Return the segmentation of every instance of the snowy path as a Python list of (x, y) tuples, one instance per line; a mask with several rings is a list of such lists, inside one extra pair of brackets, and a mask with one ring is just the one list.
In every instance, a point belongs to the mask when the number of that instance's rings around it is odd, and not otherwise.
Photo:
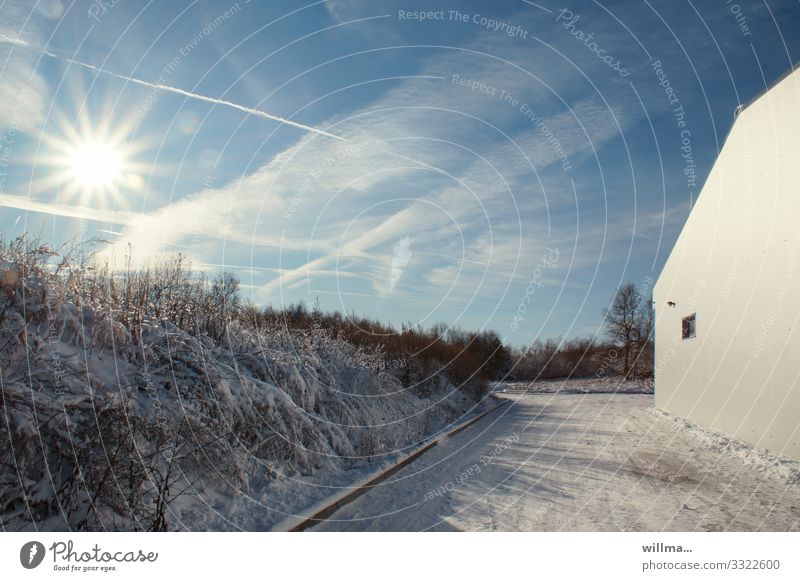
[(800, 530), (800, 484), (789, 482), (774, 471), (759, 470), (735, 455), (715, 449), (699, 431), (684, 429), (680, 423), (651, 412), (652, 395), (603, 395), (504, 394), (512, 403), (435, 448), (311, 530), (441, 530), (614, 530)]

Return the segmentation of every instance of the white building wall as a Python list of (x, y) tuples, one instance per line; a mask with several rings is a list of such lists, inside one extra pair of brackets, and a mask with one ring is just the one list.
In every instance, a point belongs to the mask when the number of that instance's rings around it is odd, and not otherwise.
[[(697, 423), (738, 437), (750, 443), (800, 459), (800, 69), (784, 78), (740, 113), (654, 289), (656, 316), (655, 353), (656, 406)], [(696, 312), (696, 338), (681, 339), (681, 319)]]

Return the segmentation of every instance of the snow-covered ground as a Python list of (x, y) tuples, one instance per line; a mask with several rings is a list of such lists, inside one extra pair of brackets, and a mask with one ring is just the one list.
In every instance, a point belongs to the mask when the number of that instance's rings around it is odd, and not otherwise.
[(329, 504), (334, 499), (342, 497), (359, 488), (425, 446), (431, 441), (438, 440), (442, 435), (476, 418), (496, 404), (492, 398), (475, 407), (458, 421), (444, 427), (420, 442), (376, 456), (373, 460), (360, 462), (356, 467), (345, 470), (320, 470), (308, 475), (297, 474), (278, 479), (261, 488), (233, 490), (219, 487), (207, 488), (187, 502), (177, 502), (174, 526), (175, 530), (210, 531), (287, 531)]
[(496, 392), (507, 393), (559, 393), (563, 394), (570, 393), (654, 393), (654, 385), (652, 379), (641, 379), (626, 381), (621, 377), (613, 376), (572, 379), (558, 379), (530, 381), (495, 382), (492, 387)]
[[(194, 306), (185, 328), (145, 312), (146, 300), (128, 302), (121, 297), (150, 296), (132, 283), (128, 294), (100, 285), (85, 297), (71, 289), (85, 286), (38, 269), (0, 261), (0, 530), (268, 530), (282, 527), (288, 517), (313, 514), (315, 508), (365, 482), (441, 433), (497, 403), (469, 386), (457, 388), (440, 372), (407, 386), (387, 369), (382, 351), (361, 349), (315, 324), (306, 330), (249, 326), (234, 318), (225, 326), (207, 313), (217, 305), (190, 283), (168, 286)], [(776, 457), (652, 410), (652, 383), (598, 378), (494, 385), (494, 395), (510, 403), (437, 446), (334, 515), (318, 529), (439, 530), (797, 530), (800, 517), (799, 463)], [(183, 321), (184, 300), (165, 302)]]
[(768, 454), (653, 409), (653, 396), (641, 394), (541, 394), (501, 392), (500, 396), (511, 400), (511, 404), (490, 414), (470, 428), (449, 439), (333, 515), (312, 530), (362, 530), (643, 531), (800, 530), (800, 463)]

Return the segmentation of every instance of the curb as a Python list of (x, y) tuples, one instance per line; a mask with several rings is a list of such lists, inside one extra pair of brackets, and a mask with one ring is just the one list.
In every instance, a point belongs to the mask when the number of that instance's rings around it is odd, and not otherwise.
[(429, 442), (396, 463), (352, 490), (337, 498), (322, 508), (315, 510), (311, 516), (305, 517), (298, 523), (286, 528), (279, 526), (272, 530), (286, 530), (290, 532), (302, 532), (324, 521), (341, 508), (367, 492), (372, 487), (384, 481), (401, 469), (413, 462), (440, 442), (455, 436), (492, 412), (508, 404), (511, 400), (507, 400), (485, 411), (445, 433), (437, 436)]

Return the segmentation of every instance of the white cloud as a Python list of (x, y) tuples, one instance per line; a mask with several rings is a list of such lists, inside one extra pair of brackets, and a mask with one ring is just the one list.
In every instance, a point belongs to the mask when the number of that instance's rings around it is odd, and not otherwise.
[[(404, 233), (425, 231), (426, 236), (420, 239), (418, 267), (425, 265), (425, 249), (451, 245), (448, 237), (465, 235), (466, 260), (480, 263), (486, 258), (475, 250), (489, 223), (503, 248), (519, 246), (519, 232), (491, 223), (506, 220), (514, 222), (512, 197), (529, 192), (536, 173), (561, 164), (561, 151), (570, 161), (592, 155), (592, 150), (618, 135), (618, 124), (628, 125), (633, 117), (621, 109), (610, 113), (596, 97), (580, 98), (570, 110), (559, 110), (548, 89), (515, 69), (510, 70), (493, 59), (481, 60), (469, 53), (446, 54), (428, 59), (420, 74), (445, 76), (451, 70), (468, 71), (475, 77), (537, 105), (536, 114), (542, 116), (558, 141), (558, 150), (518, 109), (494, 96), (479, 96), (448, 80), (410, 79), (400, 82), (376, 101), (348, 116), (329, 120), (330, 130), (349, 139), (345, 144), (308, 136), (257, 171), (219, 190), (196, 194), (152, 214), (157, 230), (151, 233), (126, 232), (120, 242), (133, 234), (146, 247), (139, 250), (147, 255), (182, 239), (199, 213), (216, 217), (201, 228), (204, 234), (242, 243), (313, 251), (317, 255), (293, 268), (281, 263), (284, 272), (260, 288), (260, 298), (265, 301), (282, 286), (326, 273), (342, 257), (352, 257), (379, 294), (390, 292), (390, 248)], [(510, 275), (509, 265), (494, 259), (487, 266), (494, 281)], [(460, 267), (461, 256), (452, 255), (453, 268)], [(224, 224), (234, 224), (236, 231), (224, 230)], [(448, 276), (429, 279), (438, 284)], [(449, 273), (448, 267), (440, 267), (437, 272)], [(391, 212), (380, 211), (389, 204)]]
[[(399, 80), (379, 98), (350, 113), (327, 120), (326, 128), (348, 140), (344, 143), (309, 134), (256, 171), (215, 190), (199, 192), (147, 214), (116, 218), (125, 227), (117, 244), (134, 241), (139, 256), (151, 257), (173, 248), (204, 248), (210, 238), (251, 250), (258, 265), (277, 269), (257, 291), (256, 298), (269, 301), (282, 288), (298, 286), (310, 279), (342, 276), (359, 285), (366, 279), (376, 295), (411, 293), (415, 282), (423, 280), (442, 291), (458, 276), (466, 297), (474, 292), (489, 294), (509, 283), (521, 283), (527, 274), (513, 271), (517, 264), (535, 261), (548, 235), (534, 225), (542, 221), (546, 200), (551, 213), (573, 202), (569, 178), (560, 168), (563, 155), (575, 165), (611, 140), (633, 122), (636, 109), (615, 98), (616, 108), (610, 112), (599, 97), (585, 91), (576, 95), (574, 71), (554, 68), (541, 80), (501, 60), (530, 63), (542, 75), (542, 62), (552, 62), (552, 52), (534, 43), (496, 46), (494, 40), (479, 39), (466, 50), (428, 51), (418, 72), (427, 78)], [(414, 253), (401, 280), (392, 288), (391, 249), (404, 234), (415, 238)], [(496, 87), (499, 94), (487, 95), (452, 82), (454, 73)], [(558, 150), (524, 114), (522, 103), (542, 117), (557, 140)], [(503, 101), (500, 91), (505, 91), (519, 102)], [(498, 58), (480, 56), (491, 47)], [(343, 290), (355, 294), (364, 289), (355, 287)], [(66, 209), (50, 205), (53, 214)], [(561, 97), (574, 105), (566, 110)], [(564, 231), (552, 234), (565, 239)]]
[(44, 117), (45, 105), (48, 99), (48, 90), (46, 84), (40, 75), (34, 72), (37, 57), (36, 53), (29, 50), (26, 44), (38, 42), (40, 37), (37, 25), (37, 18), (33, 6), (26, 2), (5, 1), (2, 5), (2, 17), (0, 21), (0, 128), (6, 131), (13, 130), (28, 133), (35, 131), (41, 124)]

